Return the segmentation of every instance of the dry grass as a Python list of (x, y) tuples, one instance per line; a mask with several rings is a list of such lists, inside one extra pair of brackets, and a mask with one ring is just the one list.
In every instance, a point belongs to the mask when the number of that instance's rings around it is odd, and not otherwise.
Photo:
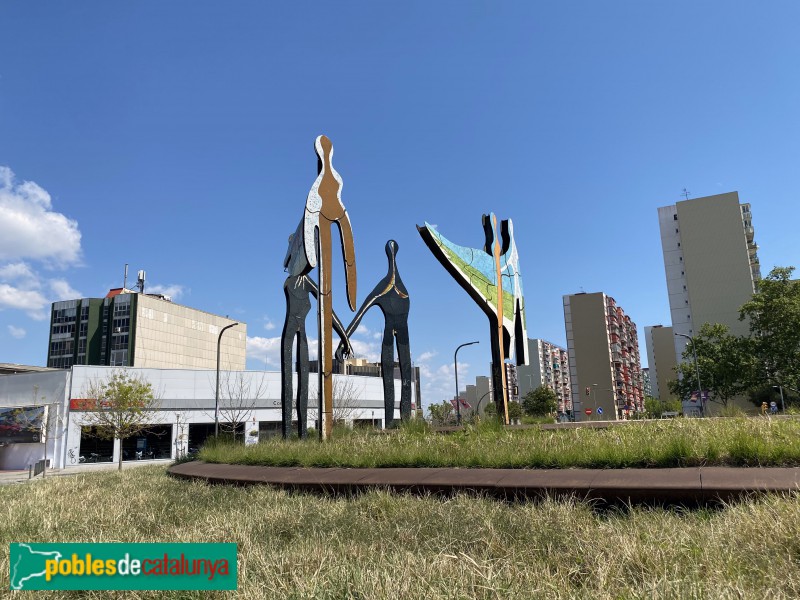
[(572, 468), (657, 468), (714, 465), (745, 466), (800, 466), (800, 418), (727, 418), (723, 419), (680, 419), (639, 422), (607, 429), (509, 430), (489, 424), (478, 428), (468, 427), (462, 432), (448, 435), (437, 434), (415, 423), (389, 434), (366, 431), (337, 431), (332, 440), (321, 445), (314, 439), (286, 442), (276, 438), (250, 447), (228, 444), (208, 445), (201, 450), (200, 459), (210, 462), (280, 466), (403, 467)]
[[(600, 512), (583, 503), (555, 502), (509, 504), (464, 495), (446, 499), (374, 492), (350, 498), (333, 498), (280, 491), (267, 487), (233, 488), (171, 479), (156, 466), (117, 473), (75, 475), (0, 489), (0, 528), (4, 548), (0, 571), (8, 574), (8, 543), (14, 541), (41, 542), (205, 542), (236, 542), (239, 546), (239, 594), (240, 598), (367, 598), (371, 599), (536, 598), (793, 598), (800, 597), (800, 498), (768, 496), (716, 510), (632, 509)], [(86, 592), (86, 598), (180, 598), (221, 597), (221, 593), (168, 592)], [(48, 594), (54, 598), (76, 597), (65, 592)], [(18, 593), (20, 598), (40, 597), (32, 593)]]

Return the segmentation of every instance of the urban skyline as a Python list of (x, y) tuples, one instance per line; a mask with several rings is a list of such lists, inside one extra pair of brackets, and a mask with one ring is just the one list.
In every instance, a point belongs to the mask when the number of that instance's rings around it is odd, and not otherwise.
[[(657, 208), (680, 201), (685, 187), (693, 198), (736, 190), (756, 215), (762, 270), (800, 263), (792, 226), (800, 214), (793, 190), (798, 150), (800, 84), (793, 75), (800, 42), (791, 26), (800, 6), (733, 8), (722, 4), (672, 3), (668, 6), (537, 6), (526, 3), (461, 7), (409, 5), (399, 14), (387, 7), (275, 7), (246, 4), (237, 9), (199, 2), (190, 11), (177, 4), (160, 6), (157, 20), (149, 10), (92, 4), (83, 12), (55, 4), (43, 12), (19, 2), (0, 7), (7, 30), (0, 43), (6, 61), (0, 73), (0, 208), (19, 219), (0, 218), (0, 361), (44, 364), (50, 301), (100, 296), (122, 284), (124, 264), (149, 271), (151, 290), (170, 294), (177, 302), (248, 323), (248, 368), (276, 368), (284, 306), (281, 262), (316, 171), (313, 141), (322, 132), (336, 143), (336, 165), (344, 180), (343, 201), (352, 219), (359, 276), (359, 300), (386, 272), (384, 245), (389, 238), (399, 242), (398, 266), (411, 295), (411, 357), (420, 368), (426, 402), (453, 396), (453, 350), (464, 341), (482, 340), (459, 353), (459, 378), (466, 381), (486, 372), (490, 349), (481, 315), (431, 258), (414, 227), (426, 221), (441, 226), (455, 243), (473, 244), (476, 219), (488, 211), (513, 220), (525, 286), (529, 336), (566, 346), (561, 297), (585, 290), (610, 292), (640, 326), (669, 322), (670, 314), (658, 237)], [(379, 351), (380, 315), (369, 315), (354, 337), (357, 354), (375, 360)], [(769, 44), (757, 43), (759, 31), (769, 31)], [(334, 272), (334, 286), (343, 285), (342, 273)]]

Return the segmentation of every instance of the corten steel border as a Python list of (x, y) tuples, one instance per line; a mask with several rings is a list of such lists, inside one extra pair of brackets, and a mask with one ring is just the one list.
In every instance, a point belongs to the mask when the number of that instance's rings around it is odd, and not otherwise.
[(800, 467), (754, 468), (710, 467), (652, 469), (560, 469), (544, 470), (522, 469), (443, 468), (324, 468), (278, 467), (220, 464), (193, 461), (171, 466), (167, 472), (174, 477), (218, 484), (241, 485), (267, 484), (283, 489), (339, 495), (378, 489), (425, 494), (474, 493), (507, 499), (573, 498), (584, 500), (613, 503), (657, 503), (699, 505), (727, 502), (753, 495), (767, 493), (790, 493), (800, 491)]
[[(508, 392), (506, 383), (505, 358), (513, 349), (516, 355), (518, 365), (528, 365), (527, 334), (518, 255), (515, 244), (511, 219), (498, 222), (494, 213), (481, 216), (486, 241), (482, 250), (458, 246), (437, 232), (435, 236), (429, 223), (417, 227), (421, 237), (433, 254), (442, 265), (480, 307), (489, 319), (492, 363), (492, 385), (495, 390), (502, 389), (502, 395), (496, 395), (496, 404), (503, 415), (505, 424), (509, 425), (508, 406)], [(497, 290), (496, 306), (492, 306), (489, 297), (475, 286), (470, 277), (459, 268), (443, 249), (445, 245), (472, 253), (475, 258), (482, 252), (492, 258), (495, 282), (487, 281), (487, 286), (495, 286)], [(503, 277), (510, 277), (513, 284), (513, 315), (504, 315), (503, 301)], [(503, 263), (515, 271), (505, 274)], [(510, 324), (510, 329), (504, 322), (504, 317)]]

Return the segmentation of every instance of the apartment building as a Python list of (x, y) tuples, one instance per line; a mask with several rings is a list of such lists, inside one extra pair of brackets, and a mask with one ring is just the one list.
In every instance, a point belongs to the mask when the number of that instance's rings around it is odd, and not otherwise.
[[(52, 303), (47, 366), (53, 368), (69, 368), (74, 365), (123, 366), (152, 368), (216, 369), (217, 364), (217, 345), (220, 341), (220, 362), (223, 369), (240, 370), (245, 369), (246, 339), (246, 324), (236, 322), (230, 319), (174, 303), (167, 296), (141, 293), (124, 288), (111, 289), (104, 298), (85, 298)], [(220, 338), (220, 331), (230, 327)]]
[(675, 353), (675, 345), (673, 328), (659, 325), (645, 327), (645, 337), (650, 377), (651, 394), (654, 398), (664, 401), (676, 399), (669, 389), (669, 382), (677, 378), (675, 369), (677, 365)]
[(636, 325), (613, 298), (601, 292), (567, 295), (563, 298), (572, 399), (576, 420), (613, 420), (626, 418), (634, 412), (643, 410), (644, 394)]
[(524, 398), (527, 393), (540, 387), (545, 386), (553, 390), (558, 398), (558, 414), (571, 414), (572, 408), (571, 388), (568, 351), (564, 348), (542, 339), (528, 339), (529, 358), (530, 364), (526, 366), (518, 366), (517, 371), (520, 397)]
[[(761, 276), (750, 205), (740, 202), (737, 191), (683, 201), (658, 209), (659, 224), (669, 298), (673, 333), (687, 335), (695, 334), (704, 323), (720, 323), (728, 326), (733, 334), (744, 335), (749, 333), (748, 322), (739, 320), (739, 308), (752, 297), (756, 283)], [(679, 362), (688, 341), (679, 335), (675, 335), (673, 341), (676, 357)]]

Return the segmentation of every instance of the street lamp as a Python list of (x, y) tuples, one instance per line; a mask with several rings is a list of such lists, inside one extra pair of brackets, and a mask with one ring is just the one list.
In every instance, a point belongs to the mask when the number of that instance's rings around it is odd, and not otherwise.
[(783, 391), (783, 386), (781, 385), (774, 385), (771, 387), (778, 389), (779, 389), (780, 393), (781, 400), (782, 412), (785, 416), (785, 405)]
[(216, 381), (215, 404), (215, 438), (218, 438), (219, 418), (219, 382), (220, 360), (220, 353), (221, 339), (224, 332), (228, 329), (237, 326), (238, 322), (223, 327), (220, 331), (218, 336), (216, 370)]
[(456, 349), (454, 355), (454, 367), (455, 375), (456, 393), (455, 400), (456, 398), (457, 420), (457, 425), (461, 425), (461, 415), (459, 397), (457, 369), (457, 354), (459, 350), (463, 347), (480, 343), (479, 341), (474, 341), (459, 345)]
[(701, 383), (700, 379), (700, 375), (695, 344), (693, 337), (689, 335), (680, 333), (674, 333), (675, 336), (682, 337), (688, 339), (691, 343), (696, 373), (698, 384), (698, 390), (703, 416), (705, 416), (705, 403), (703, 397), (703, 392)]
[(489, 395), (492, 391), (491, 389), (481, 396), (481, 397), (478, 401), (476, 407), (475, 414), (479, 416), (480, 416), (480, 405), (483, 399)]
[(592, 387), (592, 394), (593, 398), (594, 410), (593, 420), (597, 420), (597, 408), (596, 395), (596, 391), (598, 384), (593, 382)]

